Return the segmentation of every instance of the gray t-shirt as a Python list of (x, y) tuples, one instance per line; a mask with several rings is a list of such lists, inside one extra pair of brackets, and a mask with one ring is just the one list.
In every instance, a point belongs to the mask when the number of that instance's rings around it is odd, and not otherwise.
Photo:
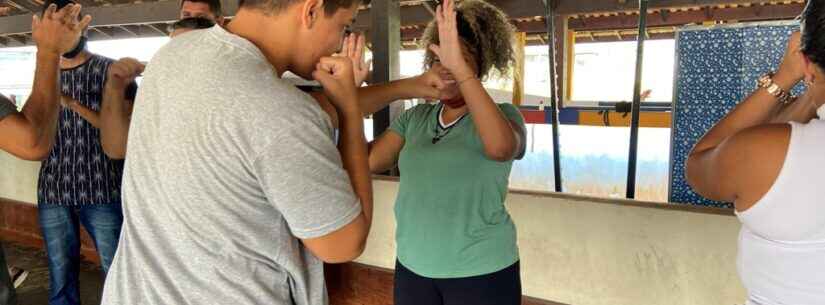
[(252, 43), (219, 27), (180, 35), (159, 51), (148, 65), (136, 99), (129, 137), (123, 187), (124, 223), (119, 246), (107, 278), (103, 296), (103, 304), (121, 305), (136, 304), (232, 304), (328, 304), (322, 262), (308, 251), (299, 240), (324, 236), (350, 223), (362, 212), (332, 139), (333, 129), (328, 117), (311, 97), (279, 79), (273, 67)]
[(10, 100), (4, 96), (0, 94), (0, 120), (2, 120), (8, 116), (12, 114), (17, 112), (17, 109), (14, 103)]

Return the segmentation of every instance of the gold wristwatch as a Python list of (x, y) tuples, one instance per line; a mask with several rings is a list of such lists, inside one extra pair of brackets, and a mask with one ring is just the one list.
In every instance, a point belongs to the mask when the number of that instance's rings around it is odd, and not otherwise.
[(766, 91), (777, 99), (777, 101), (783, 104), (787, 104), (791, 102), (793, 98), (789, 93), (784, 90), (777, 84), (773, 80), (774, 73), (771, 72), (759, 78), (757, 82), (759, 88), (763, 88), (767, 90)]

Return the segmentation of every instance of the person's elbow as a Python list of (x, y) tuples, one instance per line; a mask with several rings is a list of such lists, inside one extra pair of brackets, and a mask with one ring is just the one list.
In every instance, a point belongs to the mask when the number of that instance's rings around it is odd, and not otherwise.
[(34, 144), (36, 145), (26, 147), (15, 154), (19, 158), (28, 161), (42, 161), (46, 159), (50, 153), (50, 146), (43, 144)]
[(518, 148), (515, 142), (505, 143), (497, 145), (492, 145), (489, 147), (485, 147), (485, 154), (488, 159), (499, 162), (506, 162), (510, 161), (514, 159), (518, 153)]
[(105, 155), (111, 159), (120, 160), (125, 158), (126, 152), (126, 143), (125, 139), (119, 139), (119, 136), (111, 133), (109, 127), (104, 123), (101, 129), (100, 137), (100, 141), (102, 149)]
[(364, 252), (369, 231), (369, 226), (367, 222), (366, 217), (362, 214), (345, 226), (331, 233), (321, 237), (303, 240), (304, 245), (318, 258), (327, 263), (336, 264), (349, 262), (356, 259)]
[(104, 153), (108, 158), (116, 160), (120, 160), (125, 159), (126, 151), (124, 145), (118, 145), (110, 143), (107, 143), (107, 141), (102, 141), (101, 144)]
[(386, 172), (387, 171), (393, 166), (387, 163), (391, 163), (390, 162), (379, 160), (375, 157), (374, 156), (370, 156), (368, 163), (369, 162), (370, 173), (375, 175), (379, 175)]
[(34, 132), (30, 132), (28, 136), (24, 140), (24, 142), (20, 149), (15, 153), (12, 153), (18, 157), (18, 158), (29, 161), (42, 161), (46, 159), (50, 153), (51, 149), (51, 142), (43, 140)]
[(121, 151), (113, 150), (106, 150), (104, 147), (104, 152), (107, 157), (114, 160), (121, 160), (125, 159), (125, 152)]
[(361, 243), (349, 245), (350, 246), (342, 245), (342, 249), (341, 249), (335, 253), (331, 253), (322, 257), (318, 257), (324, 262), (330, 264), (340, 264), (350, 262), (356, 259), (362, 255), (366, 247), (366, 242), (361, 242)]
[(725, 172), (731, 169), (726, 166), (724, 161), (735, 157), (736, 152), (724, 149), (726, 144), (724, 143), (714, 150), (696, 151), (688, 155), (685, 165), (685, 180), (694, 192), (705, 198), (716, 201), (733, 202), (736, 197), (735, 189), (732, 188), (728, 173)]
[(711, 149), (701, 149), (694, 147), (688, 155), (685, 162), (685, 179), (687, 183), (696, 193), (708, 198), (712, 197), (715, 192), (713, 188), (720, 181), (710, 181), (709, 175), (714, 175), (714, 171), (719, 170), (719, 165), (716, 159), (720, 157), (719, 152), (725, 146), (728, 141), (726, 141), (715, 148)]
[(50, 148), (45, 145), (38, 145), (32, 149), (30, 154), (26, 160), (33, 161), (42, 161), (46, 159), (50, 153)]
[(698, 156), (692, 153), (688, 157), (685, 164), (685, 178), (688, 185), (694, 190), (699, 191), (700, 185), (700, 181), (701, 173), (699, 173), (699, 167), (696, 165), (699, 163)]

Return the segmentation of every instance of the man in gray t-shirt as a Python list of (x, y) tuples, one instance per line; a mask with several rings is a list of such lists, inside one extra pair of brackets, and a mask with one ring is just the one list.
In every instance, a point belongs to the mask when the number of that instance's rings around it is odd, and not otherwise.
[[(119, 247), (105, 284), (102, 304), (327, 304), (322, 262), (342, 262), (354, 259), (363, 251), (372, 212), (371, 186), (362, 114), (357, 102), (350, 60), (327, 57), (339, 48), (345, 26), (352, 23), (360, 1), (299, 1), (261, 0), (244, 2), (230, 26), (195, 31), (179, 36), (157, 52), (145, 69), (131, 120), (122, 192), (125, 219)], [(313, 99), (279, 77), (287, 70), (319, 80), (340, 114), (341, 145), (335, 148), (331, 120)]]

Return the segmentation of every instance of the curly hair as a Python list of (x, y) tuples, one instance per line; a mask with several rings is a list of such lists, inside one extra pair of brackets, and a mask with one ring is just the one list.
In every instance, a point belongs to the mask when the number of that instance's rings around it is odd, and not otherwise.
[[(478, 78), (486, 78), (494, 68), (501, 75), (509, 75), (511, 64), (515, 61), (514, 38), (515, 29), (504, 12), (495, 6), (483, 0), (463, 0), (456, 4), (458, 30), (460, 38), (465, 45), (475, 58), (478, 71)], [(428, 24), (421, 40), (421, 46), (426, 50), (430, 44), (439, 44), (438, 29), (437, 24), (435, 20)], [(424, 63), (425, 68), (429, 69), (436, 60), (435, 54), (427, 50)]]
[(802, 32), (801, 37), (801, 51), (808, 59), (825, 70), (825, 38), (823, 38), (825, 31), (825, 5), (820, 1), (809, 1), (801, 16), (801, 28)]

